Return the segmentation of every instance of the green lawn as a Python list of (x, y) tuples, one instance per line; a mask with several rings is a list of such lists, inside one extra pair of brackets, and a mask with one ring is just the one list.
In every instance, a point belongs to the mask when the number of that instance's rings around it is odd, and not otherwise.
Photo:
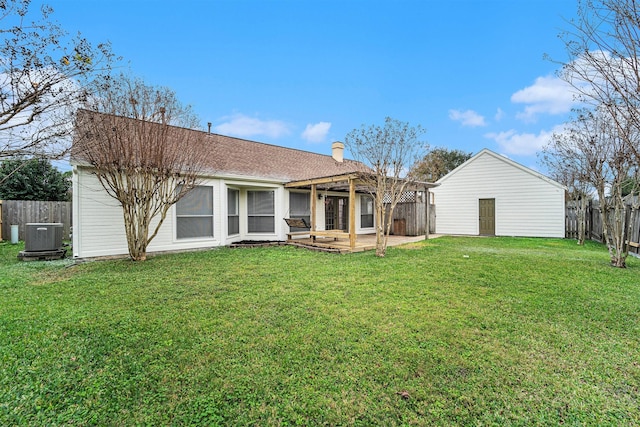
[(572, 241), (546, 239), (446, 237), (388, 250), (387, 257), (379, 260), (372, 252), (344, 255), (323, 254), (290, 247), (231, 249), (157, 256), (144, 263), (105, 261), (72, 266), (70, 261), (17, 262), (18, 247), (0, 242), (0, 425), (489, 425), (640, 425), (640, 260), (629, 259), (627, 270), (609, 268), (606, 249), (592, 242), (581, 248)]

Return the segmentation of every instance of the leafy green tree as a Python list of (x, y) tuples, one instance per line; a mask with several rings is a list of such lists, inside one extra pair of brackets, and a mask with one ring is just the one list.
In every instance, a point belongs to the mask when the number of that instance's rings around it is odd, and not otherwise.
[(0, 163), (0, 199), (11, 200), (63, 201), (69, 200), (70, 180), (46, 159), (39, 158), (23, 159), (19, 158), (5, 160)]
[(638, 195), (640, 187), (640, 183), (636, 176), (631, 175), (623, 180), (621, 184), (621, 194), (624, 198), (630, 195)]
[(443, 147), (436, 147), (429, 151), (419, 163), (416, 167), (416, 174), (421, 179), (430, 182), (434, 182), (447, 174), (472, 157), (473, 153), (455, 149), (451, 150)]

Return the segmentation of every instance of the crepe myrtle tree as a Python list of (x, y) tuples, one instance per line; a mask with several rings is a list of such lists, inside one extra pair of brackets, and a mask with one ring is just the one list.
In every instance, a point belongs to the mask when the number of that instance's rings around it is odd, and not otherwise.
[(584, 192), (589, 188), (594, 189), (599, 199), (601, 220), (603, 225), (603, 239), (609, 251), (610, 261), (613, 266), (622, 268), (626, 267), (626, 260), (628, 253), (628, 245), (624, 238), (628, 229), (623, 191), (628, 183), (628, 177), (637, 175), (638, 169), (637, 159), (625, 139), (634, 133), (628, 127), (620, 132), (622, 120), (610, 117), (611, 110), (605, 107), (594, 110), (579, 110), (573, 120), (567, 124), (563, 132), (555, 134), (544, 150), (547, 165), (553, 170), (555, 175), (564, 173), (579, 181), (576, 188)]
[(567, 30), (560, 34), (560, 38), (565, 44), (568, 59), (563, 61), (559, 76), (573, 87), (577, 99), (592, 108), (600, 110), (607, 110), (608, 117), (617, 128), (616, 134), (640, 163), (640, 142), (636, 137), (640, 128), (640, 3), (635, 0), (578, 0), (577, 17), (570, 21)]
[(383, 125), (363, 125), (358, 129), (354, 129), (345, 136), (345, 146), (354, 158), (364, 166), (360, 174), (362, 183), (373, 198), (375, 206), (376, 256), (385, 257), (388, 239), (391, 229), (391, 220), (395, 208), (404, 193), (415, 179), (417, 160), (422, 157), (424, 151), (428, 145), (420, 139), (425, 132), (421, 126), (412, 126), (408, 123), (387, 117)]
[(129, 254), (132, 260), (139, 261), (145, 260), (148, 245), (158, 233), (170, 207), (197, 185), (203, 169), (206, 156), (204, 144), (205, 133), (193, 129), (198, 127), (198, 119), (189, 107), (181, 104), (173, 91), (167, 88), (149, 86), (139, 79), (123, 75), (113, 77), (106, 76), (95, 83), (92, 97), (87, 103), (87, 109), (79, 111), (72, 155), (89, 166), (108, 195), (117, 200), (122, 207)]
[(110, 68), (115, 59), (110, 50), (109, 44), (100, 44), (95, 47), (80, 35), (71, 37), (58, 25), (53, 22), (51, 16), (53, 10), (44, 4), (38, 12), (30, 9), (30, 0), (0, 0), (0, 158), (33, 157), (55, 159), (64, 157), (68, 153), (76, 108), (87, 97), (87, 86), (94, 75)]
[(586, 161), (588, 154), (581, 156), (575, 156), (573, 152), (577, 147), (562, 147), (568, 142), (568, 135), (564, 133), (556, 133), (551, 137), (551, 142), (547, 144), (539, 155), (540, 161), (546, 168), (551, 178), (565, 186), (567, 190), (567, 203), (572, 204), (576, 208), (577, 232), (577, 245), (584, 245), (586, 237), (586, 213), (588, 203), (594, 191), (594, 187), (591, 185), (586, 172), (588, 168), (582, 163)]
[[(612, 264), (618, 267), (624, 267), (627, 252), (623, 232), (626, 223), (623, 217), (622, 195), (625, 185), (619, 184), (632, 176), (637, 176), (637, 166), (640, 162), (640, 74), (640, 4), (635, 0), (579, 0), (576, 18), (570, 21), (566, 30), (559, 35), (564, 43), (568, 57), (563, 63), (558, 75), (572, 86), (576, 99), (593, 111), (588, 115), (581, 115), (586, 120), (579, 120), (574, 124), (583, 124), (581, 131), (571, 133), (586, 138), (576, 145), (576, 137), (566, 141), (579, 147), (578, 154), (590, 153), (592, 160), (583, 172), (591, 174), (591, 183), (598, 192), (601, 211), (610, 221), (603, 221), (608, 246)], [(556, 151), (564, 145), (556, 141), (554, 147)], [(594, 154), (594, 147), (600, 147), (599, 152)]]
[[(585, 180), (585, 175), (581, 159), (574, 157), (565, 159), (560, 156), (556, 157), (551, 155), (549, 151), (544, 150), (539, 154), (541, 157), (541, 163), (545, 165), (551, 178), (565, 186), (567, 190), (567, 203), (572, 205), (576, 208), (577, 234), (577, 244), (583, 246), (586, 239), (586, 218), (587, 206), (590, 200), (594, 190), (590, 183)], [(557, 133), (552, 136), (554, 143), (548, 145), (547, 149), (551, 147), (557, 142), (566, 136)]]

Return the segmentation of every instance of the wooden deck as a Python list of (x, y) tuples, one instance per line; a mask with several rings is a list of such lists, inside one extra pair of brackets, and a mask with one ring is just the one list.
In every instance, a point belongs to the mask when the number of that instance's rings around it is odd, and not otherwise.
[[(326, 238), (316, 237), (315, 241), (311, 238), (294, 238), (287, 241), (288, 244), (313, 250), (337, 253), (347, 253), (360, 252), (370, 250), (375, 250), (376, 242), (376, 237), (374, 233), (367, 235), (358, 235), (356, 239), (356, 244), (354, 249), (350, 249), (349, 238), (334, 240), (334, 238)], [(388, 239), (388, 246), (395, 246), (420, 241), (425, 239), (425, 235), (417, 236), (397, 236), (391, 235)]]

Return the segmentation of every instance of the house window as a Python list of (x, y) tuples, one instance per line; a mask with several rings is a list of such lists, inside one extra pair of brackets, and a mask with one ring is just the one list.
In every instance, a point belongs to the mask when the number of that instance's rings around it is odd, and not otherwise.
[(228, 235), (234, 235), (239, 234), (239, 190), (229, 188), (227, 197), (228, 205)]
[[(305, 220), (309, 225), (311, 220), (310, 211), (310, 193), (305, 193), (289, 192), (289, 214), (291, 218), (301, 218)], [(307, 228), (291, 227), (290, 230), (291, 232), (300, 231), (305, 231), (310, 230)]]
[(247, 191), (248, 227), (248, 233), (271, 233), (275, 232), (275, 201), (274, 203), (275, 193), (272, 191)]
[(196, 186), (184, 196), (176, 203), (176, 213), (177, 235), (177, 239), (213, 237), (213, 187), (209, 186)]
[(361, 199), (361, 228), (369, 228), (374, 227), (374, 219), (373, 198), (370, 196), (361, 196), (360, 201)]

